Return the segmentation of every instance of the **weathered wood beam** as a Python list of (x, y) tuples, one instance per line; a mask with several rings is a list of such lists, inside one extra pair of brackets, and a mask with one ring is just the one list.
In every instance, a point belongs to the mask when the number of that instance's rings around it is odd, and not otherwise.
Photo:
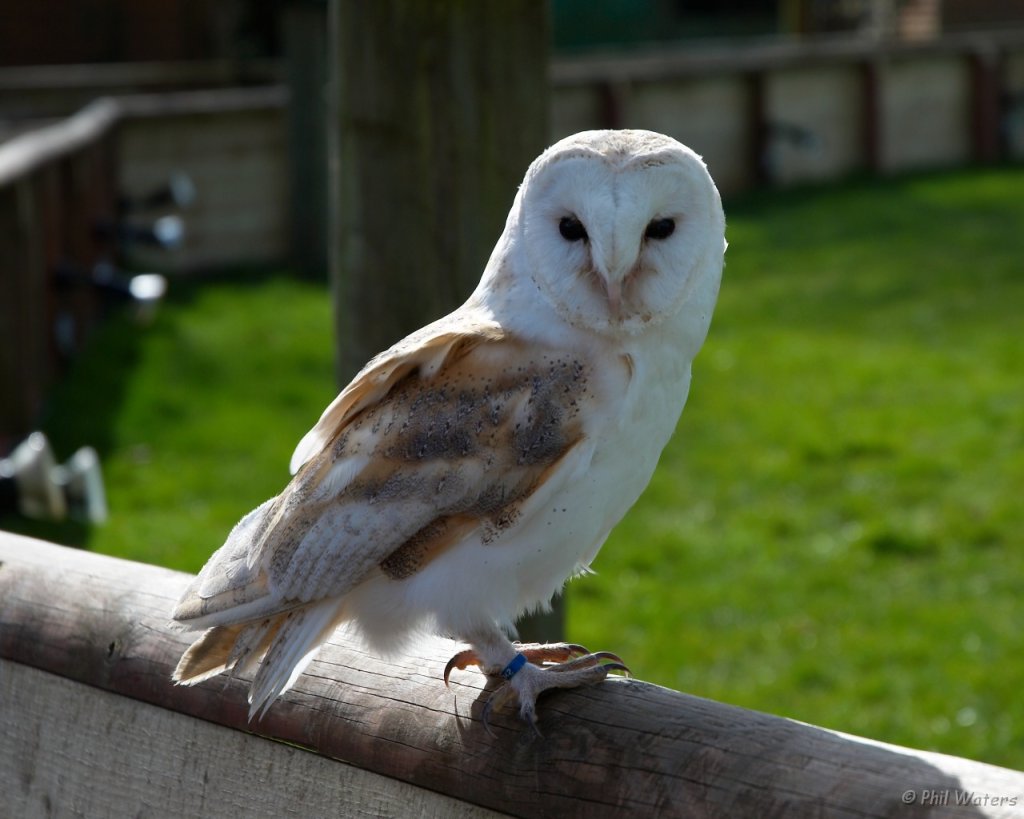
[[(384, 662), (336, 635), (309, 669), (260, 723), (246, 723), (245, 681), (216, 679), (192, 688), (173, 687), (168, 676), (190, 637), (168, 628), (169, 610), (191, 578), (187, 575), (0, 533), (0, 658), (226, 727), (285, 742), (361, 769), (477, 805), (518, 816), (620, 816), (629, 811), (666, 816), (830, 816), (851, 817), (960, 816), (1019, 816), (1024, 804), (1024, 774), (963, 759), (873, 742), (785, 719), (697, 698), (635, 680), (615, 679), (589, 690), (553, 693), (541, 700), (541, 739), (509, 713), (495, 718), (492, 737), (481, 724), (480, 712), (490, 685), (475, 671), (455, 672), (451, 691), (444, 687), (440, 674), (454, 646), (445, 640), (422, 642), (412, 653)], [(11, 706), (14, 677), (8, 664), (1, 672), (0, 721), (7, 727), (30, 717)], [(51, 707), (65, 719), (70, 744), (75, 744), (81, 716), (59, 699)], [(188, 741), (193, 758), (205, 754), (204, 746), (170, 732), (156, 745)], [(0, 764), (4, 790), (18, 786), (18, 773)], [(199, 787), (209, 760), (196, 762), (189, 787)], [(82, 735), (81, 764), (91, 752)], [(18, 742), (5, 726), (2, 743)], [(18, 754), (7, 747), (0, 759)]]
[(86, 149), (115, 127), (122, 119), (133, 117), (178, 116), (185, 114), (218, 113), (286, 106), (288, 99), (287, 89), (282, 86), (263, 86), (251, 88), (236, 88), (99, 98), (65, 119), (24, 132), (0, 145), (0, 187), (11, 184), (50, 163)]
[(329, 20), (328, 154), (331, 161), (330, 261), (334, 291), (338, 380), (344, 385), (371, 356), (462, 303), (478, 283), (528, 165), (548, 144), (547, 5), (539, 0), (479, 0), (439, 3), (428, 0), (384, 0), (373, 3), (331, 2)]
[(725, 45), (683, 49), (665, 48), (638, 49), (625, 54), (592, 54), (559, 58), (551, 63), (550, 79), (555, 87), (570, 85), (591, 85), (598, 82), (644, 82), (756, 71), (765, 72), (875, 60), (971, 54), (981, 47), (1001, 52), (1020, 49), (1024, 42), (1024, 31), (1009, 29), (1004, 31), (969, 32), (944, 35), (937, 39), (922, 41), (878, 41), (856, 36), (822, 36), (805, 39), (768, 41), (748, 44), (741, 48)]
[(489, 819), (502, 814), (287, 745), (113, 693), (0, 658), (0, 682), (4, 698), (0, 702), (0, 786), (4, 795), (0, 815), (7, 817), (67, 816), (98, 817), (247, 817), (410, 816), (441, 819)]
[(60, 157), (67, 156), (94, 142), (113, 127), (121, 115), (118, 103), (111, 99), (99, 99), (73, 115), (57, 123), (42, 127), (20, 135), (0, 145), (0, 187), (10, 184)]

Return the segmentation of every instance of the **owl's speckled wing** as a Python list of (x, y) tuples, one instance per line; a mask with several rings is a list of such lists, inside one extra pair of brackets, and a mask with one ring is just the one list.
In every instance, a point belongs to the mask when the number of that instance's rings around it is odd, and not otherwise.
[(373, 361), (337, 399), (299, 448), (315, 451), (283, 493), (246, 517), (199, 575), (173, 616), (194, 628), (241, 623), (267, 617), (321, 599), (339, 597), (376, 572), (396, 580), (409, 577), (450, 546), (475, 533), (487, 544), (515, 523), (529, 504), (536, 503), (563, 458), (582, 438), (581, 410), (588, 397), (586, 368), (580, 361), (520, 344), (491, 325), (481, 324), (457, 330), (442, 323), (415, 335)]
[(415, 369), (423, 379), (432, 376), (447, 362), (457, 361), (465, 350), (483, 343), (500, 341), (505, 335), (499, 324), (476, 318), (468, 320), (464, 312), (448, 315), (416, 331), (372, 359), (324, 411), (316, 424), (299, 442), (291, 459), (290, 468), (293, 475), (305, 463), (321, 451), (353, 415), (371, 404), (381, 400), (398, 381)]

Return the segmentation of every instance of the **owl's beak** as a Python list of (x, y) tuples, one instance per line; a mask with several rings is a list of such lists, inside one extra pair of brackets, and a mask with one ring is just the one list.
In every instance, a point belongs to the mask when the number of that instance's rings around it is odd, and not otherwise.
[(618, 320), (621, 316), (622, 283), (618, 280), (613, 280), (603, 279), (609, 307), (609, 311), (613, 319)]

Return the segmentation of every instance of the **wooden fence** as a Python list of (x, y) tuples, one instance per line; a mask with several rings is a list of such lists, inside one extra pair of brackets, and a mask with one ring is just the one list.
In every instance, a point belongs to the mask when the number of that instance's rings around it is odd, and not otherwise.
[[(101, 299), (96, 288), (57, 277), (58, 268), (90, 272), (99, 261), (123, 257), (133, 268), (177, 272), (234, 265), (283, 263), (288, 251), (285, 110), (287, 94), (281, 85), (127, 96), (98, 99), (70, 117), (33, 128), (21, 127), (19, 134), (0, 145), (0, 452), (35, 424), (47, 389), (60, 369), (62, 360), (79, 348), (101, 313)], [(170, 251), (139, 244), (126, 248), (117, 246), (110, 232), (96, 229), (117, 224), (119, 199), (142, 197), (163, 185), (174, 172), (187, 173), (199, 191), (195, 204), (186, 214), (186, 239), (181, 247)]]
[(181, 246), (170, 251), (134, 246), (129, 259), (135, 267), (152, 267), (171, 274), (274, 264), (285, 266), (289, 251), (289, 181), (287, 119), (288, 92), (283, 85), (196, 90), (120, 96), (116, 98), (123, 115), (119, 127), (118, 174), (122, 192), (129, 196), (140, 196), (164, 183), (172, 173), (185, 173), (197, 188), (195, 201), (185, 214), (187, 235)]
[(0, 787), (8, 815), (214, 816), (332, 815), (513, 816), (886, 817), (1019, 817), (1024, 809), (1024, 774), (976, 762), (888, 745), (679, 693), (632, 679), (614, 679), (588, 690), (552, 693), (541, 700), (541, 739), (509, 713), (492, 720), (494, 736), (484, 730), (479, 715), (490, 685), (475, 671), (456, 672), (448, 691), (440, 676), (454, 645), (443, 639), (422, 643), (416, 652), (385, 663), (337, 636), (262, 721), (248, 725), (244, 681), (218, 678), (192, 688), (173, 687), (169, 675), (190, 637), (168, 627), (169, 612), (191, 577), (182, 573), (69, 549), (0, 532)]
[(0, 117), (11, 122), (65, 117), (99, 98), (146, 94), (162, 94), (179, 91), (223, 89), (281, 84), (284, 75), (283, 66), (277, 61), (258, 59), (254, 60), (205, 60), (92, 63), (65, 65), (0, 66)]
[(702, 153), (720, 189), (726, 194), (767, 183), (782, 185), (838, 178), (856, 172), (888, 173), (973, 163), (1024, 159), (1024, 31), (945, 36), (931, 41), (906, 43), (847, 38), (666, 50), (611, 56), (564, 59), (553, 62), (553, 137), (560, 137), (587, 127), (645, 127), (669, 134)]
[(76, 348), (96, 318), (99, 304), (92, 288), (76, 287), (59, 290), (55, 282), (55, 270), (61, 263), (71, 263), (87, 271), (109, 250), (108, 241), (95, 232), (96, 223), (114, 221), (116, 214), (116, 183), (114, 127), (119, 117), (118, 105), (109, 100), (95, 102), (70, 118), (20, 135), (0, 146), (0, 449), (5, 435), (27, 432), (38, 414), (44, 394), (58, 367), (60, 354)]
[[(137, 245), (130, 260), (134, 266), (172, 273), (284, 263), (292, 243), (292, 256), (303, 244), (290, 242), (289, 233), (306, 233), (296, 239), (309, 239), (308, 223), (326, 219), (326, 157), (322, 155), (322, 140), (308, 124), (289, 135), (289, 95), (284, 64), (279, 61), (241, 60), (0, 67), (0, 143), (9, 134), (33, 130), (44, 122), (66, 117), (100, 98), (115, 99), (120, 108), (115, 159), (120, 191), (132, 198), (165, 184), (170, 173), (183, 172), (193, 180), (198, 195), (188, 214), (187, 241), (170, 254)], [(323, 98), (322, 82), (306, 88), (291, 83), (297, 97)], [(301, 169), (313, 178), (295, 181)], [(288, 9), (288, 18), (307, 8)], [(323, 38), (325, 25), (321, 20), (318, 32)], [(301, 211), (302, 223), (292, 215)]]

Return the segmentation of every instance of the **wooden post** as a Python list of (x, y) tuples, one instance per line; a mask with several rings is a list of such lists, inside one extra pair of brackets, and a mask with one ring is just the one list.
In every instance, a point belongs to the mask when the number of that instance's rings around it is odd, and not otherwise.
[(773, 176), (774, 170), (771, 165), (770, 152), (772, 148), (770, 126), (768, 119), (766, 92), (767, 80), (765, 72), (758, 70), (753, 70), (746, 73), (746, 80), (748, 99), (748, 155), (749, 177), (759, 187), (771, 184), (774, 180)]
[(869, 173), (876, 174), (883, 172), (882, 119), (881, 87), (883, 75), (880, 58), (870, 57), (861, 63), (861, 84), (862, 138), (864, 166)]
[[(440, 3), (423, 0), (384, 0), (372, 4), (332, 1), (330, 23), (329, 151), (331, 174), (330, 260), (334, 297), (339, 382), (344, 385), (371, 356), (462, 303), (474, 288), (503, 226), (518, 186), (528, 166), (548, 143), (548, 32), (546, 4), (540, 0), (464, 0)], [(559, 639), (564, 628), (560, 605), (553, 614), (520, 622), (522, 639)]]
[(326, 89), (327, 77), (327, 0), (289, 0), (281, 11), (286, 57), (285, 63), (289, 93), (288, 110), (289, 179), (289, 237), (291, 260), (305, 274), (321, 275), (327, 271), (327, 234), (328, 212)]
[(538, 0), (456, 0), (440, 3), (427, 0), (385, 0), (368, 4), (333, 1), (330, 16), (331, 132), (331, 269), (335, 290), (339, 381), (346, 382), (372, 355), (463, 302), (478, 281), (527, 166), (547, 144), (548, 34), (545, 3)]
[(999, 161), (1003, 152), (1002, 113), (1004, 61), (998, 49), (990, 44), (979, 47), (968, 54), (968, 60), (971, 82), (971, 118), (970, 125), (973, 160), (979, 163), (993, 163)]
[(631, 679), (611, 679), (591, 689), (549, 693), (539, 701), (541, 738), (506, 710), (492, 720), (493, 736), (481, 724), (481, 708), (493, 685), (474, 669), (454, 673), (450, 691), (440, 679), (445, 662), (457, 646), (449, 641), (420, 641), (410, 652), (385, 663), (337, 635), (261, 722), (246, 723), (245, 680), (218, 678), (190, 688), (172, 686), (169, 675), (191, 637), (169, 628), (170, 610), (192, 578), (185, 574), (57, 546), (0, 532), (0, 785), (7, 814), (275, 816), (300, 808), (305, 815), (389, 815), (476, 816), (497, 813), (528, 817), (744, 817), (1019, 817), (1024, 803), (1024, 773), (938, 754), (897, 747), (686, 695)]
[(598, 102), (598, 109), (597, 120), (601, 128), (616, 129), (627, 127), (626, 115), (627, 101), (630, 89), (627, 83), (606, 78), (595, 85), (595, 91)]

